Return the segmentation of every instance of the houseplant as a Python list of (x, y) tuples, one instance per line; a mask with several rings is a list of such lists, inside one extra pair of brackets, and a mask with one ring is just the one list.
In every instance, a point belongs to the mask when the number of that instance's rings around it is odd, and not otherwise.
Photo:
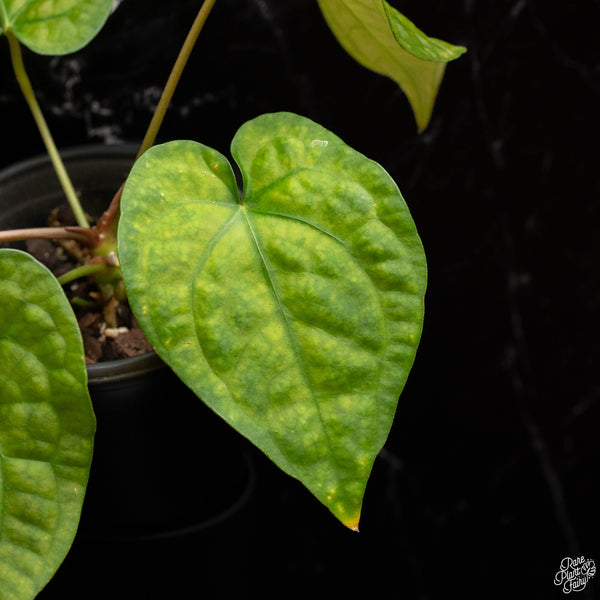
[[(2, 510), (0, 549), (6, 598), (32, 598), (53, 574), (67, 552), (76, 529), (89, 470), (95, 425), (87, 391), (81, 337), (61, 285), (77, 277), (94, 277), (106, 306), (126, 296), (146, 336), (161, 358), (210, 408), (267, 454), (282, 469), (299, 480), (348, 527), (357, 530), (361, 503), (371, 466), (389, 431), (398, 398), (413, 361), (421, 330), (426, 273), (424, 255), (412, 219), (396, 185), (381, 167), (344, 144), (337, 136), (306, 118), (288, 113), (264, 114), (241, 126), (231, 145), (242, 175), (243, 189), (241, 200), (233, 170), (222, 154), (195, 141), (175, 141), (153, 147), (153, 141), (187, 56), (215, 1), (204, 2), (174, 69), (127, 182), (95, 226), (90, 227), (40, 113), (22, 62), (20, 43), (46, 55), (71, 52), (90, 41), (108, 17), (113, 0), (2, 2), (0, 16), (18, 79), (55, 164), (78, 226), (4, 234), (4, 240), (36, 236), (73, 239), (90, 250), (86, 262), (59, 281), (24, 252), (0, 250), (0, 315)], [(446, 63), (464, 50), (427, 37), (385, 2), (318, 1), (324, 16), (343, 46), (364, 66), (395, 78), (409, 96), (420, 131), (426, 126)]]

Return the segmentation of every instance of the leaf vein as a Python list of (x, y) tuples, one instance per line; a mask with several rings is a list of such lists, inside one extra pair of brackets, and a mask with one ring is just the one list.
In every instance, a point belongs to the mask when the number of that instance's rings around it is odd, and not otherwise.
[[(274, 298), (279, 309), (290, 344), (294, 347), (295, 354), (302, 357), (302, 352), (296, 336), (290, 323), (288, 312), (282, 299), (282, 295), (274, 282), (273, 271), (260, 241), (259, 237), (248, 216), (247, 212), (245, 212), (246, 221), (258, 254), (261, 260), (267, 275), (267, 279)], [(310, 395), (315, 405), (320, 424), (328, 446), (330, 455), (334, 457), (332, 442), (330, 437), (318, 402), (316, 398), (315, 384), (304, 364), (304, 360), (299, 360), (298, 365), (304, 379), (310, 391)]]

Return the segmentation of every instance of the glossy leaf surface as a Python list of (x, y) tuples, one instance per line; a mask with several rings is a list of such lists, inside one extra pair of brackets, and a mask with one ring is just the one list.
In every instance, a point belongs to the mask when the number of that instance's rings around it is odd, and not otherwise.
[(363, 66), (393, 79), (405, 92), (413, 110), (419, 131), (424, 130), (429, 122), (440, 84), (448, 61), (458, 58), (467, 49), (427, 36), (410, 21), (384, 0), (318, 0), (323, 14), (330, 28), (346, 51)]
[(74, 52), (89, 43), (101, 28), (109, 15), (114, 0), (0, 0), (0, 23), (3, 30), (9, 30), (26, 46), (39, 54), (60, 55)]
[(0, 600), (26, 600), (35, 597), (60, 565), (72, 543), (77, 527), (89, 473), (95, 427), (95, 421), (88, 392), (82, 342), (72, 310), (58, 283), (46, 268), (25, 253), (15, 250), (1, 249), (0, 254)]
[(244, 188), (241, 200), (230, 164), (219, 152), (192, 141), (179, 141), (152, 148), (136, 163), (123, 192), (118, 251), (132, 309), (157, 352), (198, 396), (292, 476), (298, 479), (348, 527), (357, 529), (365, 486), (375, 458), (387, 438), (399, 397), (413, 362), (422, 327), (426, 269), (424, 253), (409, 211), (395, 183), (380, 166), (349, 147), (332, 133), (307, 119), (287, 112), (260, 116), (241, 127), (232, 142), (232, 153), (243, 174)]

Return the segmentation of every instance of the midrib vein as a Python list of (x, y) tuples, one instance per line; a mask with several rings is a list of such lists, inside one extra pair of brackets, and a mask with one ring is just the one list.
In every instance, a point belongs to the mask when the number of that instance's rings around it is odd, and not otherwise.
[(309, 389), (311, 398), (315, 406), (321, 427), (325, 437), (330, 454), (333, 455), (332, 448), (332, 444), (316, 397), (315, 384), (313, 379), (303, 363), (302, 356), (303, 353), (296, 334), (291, 324), (284, 304), (282, 299), (282, 295), (277, 285), (274, 280), (273, 271), (260, 240), (258, 235), (246, 210), (242, 210), (254, 244), (265, 271), (268, 283), (279, 310), (286, 334), (297, 358), (297, 364)]

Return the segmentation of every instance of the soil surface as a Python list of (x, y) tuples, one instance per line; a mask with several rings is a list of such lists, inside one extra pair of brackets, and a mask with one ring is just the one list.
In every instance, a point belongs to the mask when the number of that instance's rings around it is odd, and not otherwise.
[[(86, 362), (88, 364), (134, 356), (151, 352), (152, 348), (138, 324), (128, 305), (118, 301), (113, 297), (106, 300), (91, 276), (79, 279), (67, 284), (63, 288), (72, 305), (82, 333)], [(82, 264), (90, 255), (89, 251), (74, 240), (58, 240), (36, 239), (26, 241), (27, 251), (54, 273), (57, 277)], [(53, 211), (49, 218), (49, 225), (54, 226), (72, 225), (69, 208), (61, 207)]]

